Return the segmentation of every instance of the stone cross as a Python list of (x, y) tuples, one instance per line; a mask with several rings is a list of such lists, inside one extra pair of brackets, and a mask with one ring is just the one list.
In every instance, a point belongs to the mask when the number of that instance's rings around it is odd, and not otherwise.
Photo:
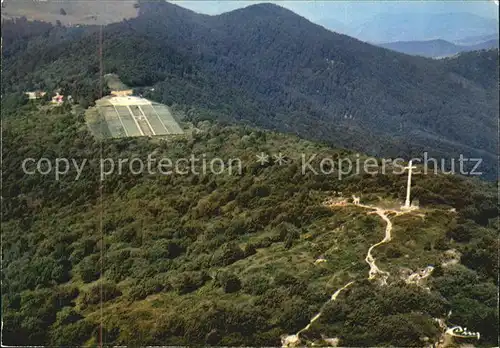
[(410, 207), (410, 203), (411, 183), (412, 169), (416, 169), (416, 167), (412, 165), (412, 160), (410, 160), (408, 164), (408, 167), (403, 168), (406, 169), (408, 169), (408, 178), (407, 183), (406, 198), (404, 206), (404, 208), (409, 209)]

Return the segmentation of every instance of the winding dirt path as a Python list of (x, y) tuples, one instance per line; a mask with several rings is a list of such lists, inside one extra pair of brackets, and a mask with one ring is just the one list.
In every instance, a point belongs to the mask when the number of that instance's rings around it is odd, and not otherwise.
[(385, 235), (382, 240), (372, 245), (368, 250), (365, 260), (368, 264), (370, 268), (368, 276), (368, 280), (372, 280), (379, 276), (381, 277), (381, 284), (386, 286), (388, 277), (391, 276), (389, 272), (381, 270), (376, 264), (376, 259), (373, 257), (372, 252), (375, 248), (381, 245), (389, 242), (392, 238), (391, 234), (393, 226), (391, 221), (388, 216), (391, 212), (397, 216), (410, 212), (411, 211), (403, 211), (391, 209), (384, 209), (380, 207), (361, 204), (348, 204), (343, 205), (350, 205), (357, 206), (368, 209), (373, 210), (367, 214), (376, 214), (382, 218), (386, 223)]
[(335, 292), (327, 302), (323, 305), (321, 309), (310, 321), (305, 327), (297, 332), (296, 336), (298, 336), (301, 332), (306, 331), (309, 329), (312, 324), (313, 323), (321, 316), (325, 307), (329, 302), (336, 301), (337, 298), (340, 293), (348, 287), (354, 283), (354, 281), (351, 281)]
[[(386, 222), (385, 235), (382, 240), (372, 245), (368, 250), (365, 260), (368, 264), (370, 268), (367, 279), (372, 280), (380, 276), (382, 286), (383, 285), (387, 285), (387, 279), (391, 276), (389, 272), (380, 269), (376, 264), (376, 259), (373, 257), (372, 252), (375, 248), (390, 241), (392, 237), (391, 234), (393, 225), (388, 216), (389, 213), (393, 213), (397, 216), (407, 213), (407, 211), (398, 211), (391, 209), (384, 209), (380, 207), (360, 204), (355, 204), (343, 202), (339, 203), (328, 204), (329, 207), (342, 206), (348, 206), (348, 205), (361, 207), (372, 210), (367, 214), (376, 214)], [(294, 335), (282, 336), (282, 347), (296, 346), (300, 344), (300, 339), (299, 335), (303, 332), (308, 330), (315, 321), (320, 318), (326, 305), (331, 301), (335, 301), (340, 293), (355, 282), (351, 281), (335, 292), (327, 302), (322, 306), (320, 310), (310, 321), (304, 328), (300, 330)]]
[(299, 335), (303, 332), (308, 330), (315, 321), (320, 318), (324, 310), (326, 305), (330, 302), (335, 301), (340, 293), (354, 283), (354, 281), (351, 281), (335, 292), (328, 301), (323, 304), (320, 310), (310, 321), (307, 325), (296, 333), (297, 334), (282, 337), (282, 346), (285, 347), (294, 346), (300, 344), (300, 339)]
[(391, 273), (381, 270), (376, 264), (375, 259), (372, 254), (373, 249), (383, 244), (388, 243), (391, 239), (391, 233), (393, 225), (386, 213), (388, 211), (378, 207), (373, 207), (362, 205), (358, 205), (370, 209), (375, 209), (375, 213), (381, 217), (386, 223), (385, 235), (383, 239), (379, 242), (372, 245), (368, 250), (365, 260), (368, 264), (370, 268), (368, 278), (370, 280), (375, 279), (379, 274), (381, 277), (381, 283), (386, 286), (387, 280)]

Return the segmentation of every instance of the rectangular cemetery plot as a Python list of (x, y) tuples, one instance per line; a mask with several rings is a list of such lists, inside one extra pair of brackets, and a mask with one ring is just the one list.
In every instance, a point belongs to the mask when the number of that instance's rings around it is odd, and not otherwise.
[(135, 105), (131, 105), (127, 106), (129, 107), (131, 112), (134, 117), (138, 117), (142, 116), (142, 114), (139, 108), (139, 106)]
[(137, 123), (145, 136), (150, 136), (154, 135), (145, 117), (140, 117), (142, 118), (136, 118)]
[(112, 137), (116, 138), (128, 136), (127, 135), (124, 128), (116, 111), (113, 106), (103, 106), (99, 107), (99, 111), (105, 120), (107, 124), (110, 133)]
[(169, 134), (168, 130), (167, 130), (151, 105), (141, 105), (140, 108), (143, 114), (144, 114), (155, 133), (155, 135), (164, 135)]
[(159, 117), (171, 135), (172, 134), (184, 134), (183, 130), (181, 128), (177, 122), (173, 117), (170, 112), (170, 110), (166, 106), (159, 104), (153, 104), (153, 107)]
[(145, 136), (155, 136), (178, 135), (184, 134), (183, 130), (171, 113), (168, 107), (159, 103), (155, 103), (143, 98), (131, 96), (127, 97), (116, 97), (104, 98), (97, 103), (96, 115), (100, 122), (98, 126), (95, 120), (95, 117), (88, 120), (91, 129), (95, 129), (95, 133), (106, 138), (110, 137), (115, 138)]
[(135, 120), (142, 131), (143, 134), (147, 136), (151, 136), (155, 134), (142, 112), (138, 105), (129, 105), (128, 107)]
[(140, 129), (138, 127), (131, 114), (130, 113), (129, 109), (125, 106), (120, 106), (116, 105), (118, 106), (114, 106), (126, 130), (128, 136), (142, 136), (144, 135)]

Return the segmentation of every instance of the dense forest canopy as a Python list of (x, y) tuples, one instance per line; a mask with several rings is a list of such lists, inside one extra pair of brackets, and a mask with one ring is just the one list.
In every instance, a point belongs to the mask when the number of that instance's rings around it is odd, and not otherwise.
[[(429, 151), (434, 155), (449, 158), (463, 153), (465, 157), (480, 157), (484, 159), (486, 176), (492, 179), (496, 172), (498, 97), (498, 50), (478, 51), (439, 61), (405, 55), (370, 45), (349, 37), (331, 32), (289, 11), (274, 5), (260, 4), (216, 16), (201, 15), (169, 3), (141, 2), (139, 17), (106, 26), (103, 31), (103, 51), (104, 73), (117, 73), (125, 83), (133, 87), (154, 86), (155, 90), (147, 96), (159, 102), (207, 108), (216, 111), (218, 120), (237, 121), (269, 129), (283, 131), (380, 156), (392, 156)], [(99, 36), (96, 27), (76, 28), (52, 27), (39, 23), (5, 21), (3, 92), (7, 94), (35, 88), (51, 89), (61, 87), (85, 105), (92, 104), (98, 93), (99, 62), (98, 57)], [(37, 27), (36, 35), (22, 35), (14, 40), (10, 33), (19, 31), (18, 27)]]
[[(405, 175), (352, 175), (340, 181), (330, 175), (303, 174), (296, 159), (285, 166), (273, 161), (263, 166), (255, 162), (255, 153), (316, 153), (334, 158), (356, 156), (353, 152), (331, 148), (286, 135), (242, 127), (225, 127), (205, 121), (196, 123), (187, 138), (171, 141), (143, 138), (95, 141), (83, 122), (83, 110), (77, 106), (52, 106), (32, 101), (19, 108), (2, 110), (7, 116), (3, 124), (2, 295), (3, 343), (13, 345), (94, 345), (99, 343), (101, 323), (106, 345), (227, 345), (278, 346), (281, 336), (303, 328), (334, 291), (350, 280), (357, 283), (324, 309), (324, 316), (303, 335), (310, 341), (322, 340), (322, 335), (339, 338), (343, 346), (382, 345), (421, 346), (423, 337), (435, 343), (441, 332), (434, 318), (446, 318), (448, 325), (462, 325), (481, 333), (480, 345), (491, 346), (498, 338), (497, 287), (498, 215), (494, 185), (451, 175), (415, 176), (413, 191), (426, 217), (395, 218), (395, 241), (376, 251), (380, 266), (394, 274), (385, 288), (365, 279), (368, 271), (364, 258), (369, 245), (379, 241), (384, 231), (381, 220), (355, 208), (331, 210), (320, 204), (336, 192), (360, 195), (364, 202), (401, 201), (405, 197)], [(100, 191), (99, 158), (145, 158), (152, 153), (159, 157), (175, 158), (191, 154), (243, 159), (242, 174), (136, 175), (130, 172), (107, 176)], [(89, 164), (76, 182), (72, 174), (55, 181), (54, 175), (27, 175), (20, 170), (23, 159), (42, 157), (88, 158)], [(435, 264), (436, 268), (427, 284), (431, 292), (400, 281), (397, 275), (402, 268), (416, 269)], [(461, 256), (459, 263), (441, 268), (451, 250)], [(319, 255), (329, 260), (323, 266), (312, 263)]]

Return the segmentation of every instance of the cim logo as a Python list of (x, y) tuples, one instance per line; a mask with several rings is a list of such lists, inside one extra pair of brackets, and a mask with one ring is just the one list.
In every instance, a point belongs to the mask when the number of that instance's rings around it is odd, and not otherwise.
[(447, 332), (448, 333), (453, 336), (457, 337), (468, 338), (474, 338), (480, 339), (480, 334), (481, 333), (477, 332), (468, 331), (467, 328), (463, 328), (459, 326), (455, 326), (455, 327), (448, 329)]

